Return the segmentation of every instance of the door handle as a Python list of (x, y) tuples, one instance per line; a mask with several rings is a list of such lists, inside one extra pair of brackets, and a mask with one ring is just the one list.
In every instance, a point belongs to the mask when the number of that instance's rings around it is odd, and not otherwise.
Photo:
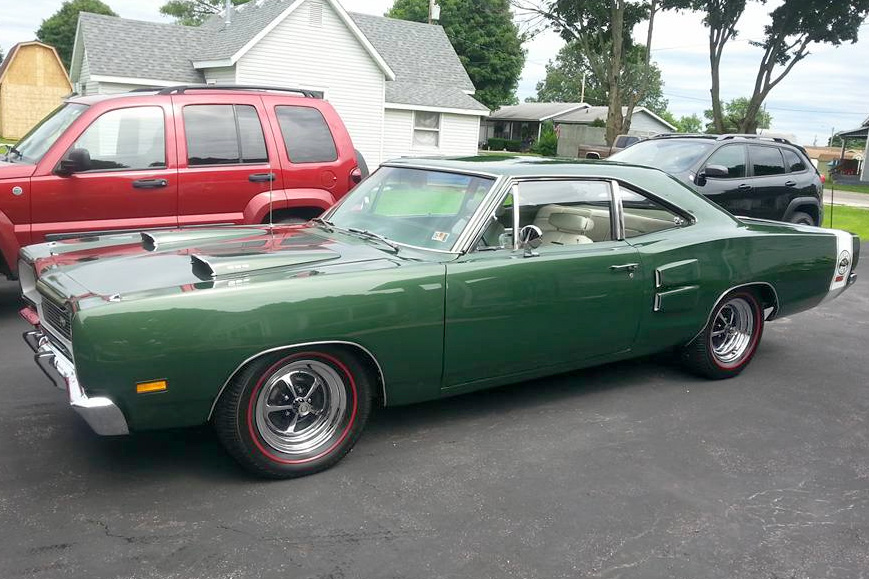
[(615, 271), (623, 271), (634, 272), (639, 267), (639, 263), (627, 263), (629, 264), (614, 265), (610, 266), (610, 270)]
[(748, 184), (740, 184), (737, 188), (741, 191), (748, 191), (752, 189), (752, 186)]
[(274, 173), (259, 173), (255, 174), (249, 174), (249, 182), (270, 182), (274, 181), (276, 177)]
[(794, 181), (786, 181), (785, 184), (788, 187), (792, 187), (796, 186), (796, 182)]
[(163, 188), (168, 186), (168, 179), (140, 179), (132, 182), (133, 188), (140, 189), (150, 189)]

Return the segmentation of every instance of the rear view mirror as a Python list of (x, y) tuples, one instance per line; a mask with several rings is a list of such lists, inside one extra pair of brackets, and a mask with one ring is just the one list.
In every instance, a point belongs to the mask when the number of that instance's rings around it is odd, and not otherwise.
[(90, 170), (92, 165), (90, 155), (88, 150), (83, 148), (76, 148), (69, 151), (66, 157), (61, 160), (56, 173), (62, 176), (68, 176), (73, 174)]
[(597, 152), (588, 152), (586, 155), (586, 159), (593, 159), (597, 160), (601, 159), (601, 155)]

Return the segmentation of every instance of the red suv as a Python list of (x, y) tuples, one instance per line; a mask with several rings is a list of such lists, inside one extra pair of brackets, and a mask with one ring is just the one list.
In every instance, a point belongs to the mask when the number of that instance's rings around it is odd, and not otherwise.
[(0, 157), (0, 272), (15, 278), (19, 247), (29, 244), (97, 233), (204, 225), (303, 221), (321, 214), (363, 179), (367, 170), (340, 118), (331, 105), (307, 91), (259, 87), (180, 86), (121, 94), (70, 98)]

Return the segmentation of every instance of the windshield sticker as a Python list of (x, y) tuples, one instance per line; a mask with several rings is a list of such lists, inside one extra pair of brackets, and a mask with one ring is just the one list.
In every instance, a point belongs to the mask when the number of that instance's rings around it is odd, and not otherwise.
[(436, 231), (433, 235), (431, 239), (434, 241), (441, 242), (441, 243), (446, 242), (450, 234), (446, 232), (442, 232)]

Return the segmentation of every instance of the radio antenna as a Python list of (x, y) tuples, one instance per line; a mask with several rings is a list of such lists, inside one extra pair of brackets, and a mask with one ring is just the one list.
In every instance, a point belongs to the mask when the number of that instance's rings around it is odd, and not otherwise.
[(274, 225), (273, 218), (273, 187), (274, 175), (272, 171), (270, 159), (269, 158), (268, 169), (269, 195), (269, 226), (271, 231)]

